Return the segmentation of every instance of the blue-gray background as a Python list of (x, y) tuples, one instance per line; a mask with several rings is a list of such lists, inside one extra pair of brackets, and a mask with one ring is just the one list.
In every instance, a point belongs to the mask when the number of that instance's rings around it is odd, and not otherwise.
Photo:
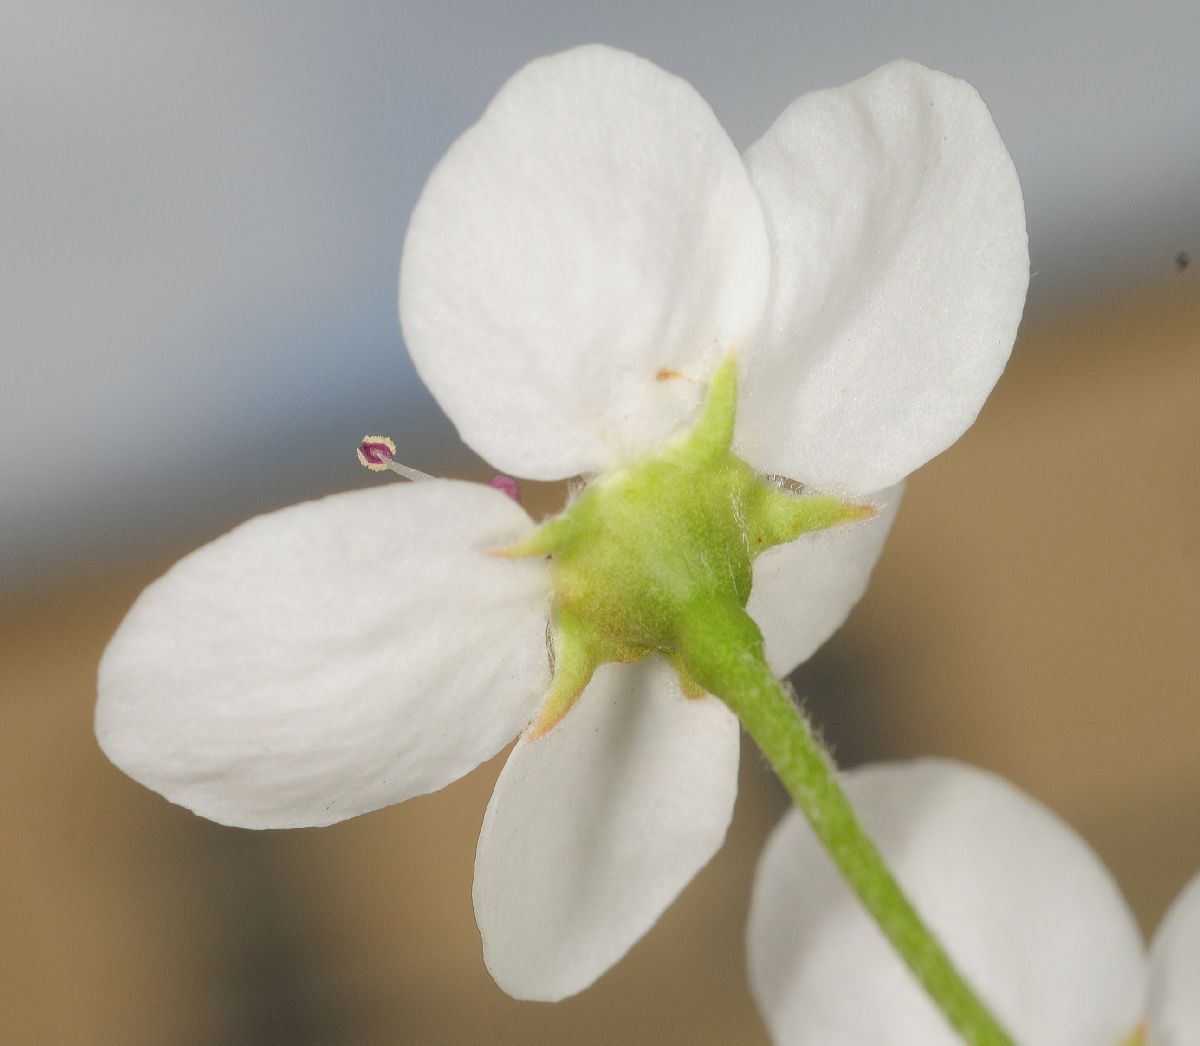
[(1200, 4), (1176, 3), (784, 3), (582, 3), (10, 2), (0, 12), (0, 348), (0, 600), (165, 542), (179, 548), (214, 535), (244, 515), (367, 480), (354, 467), (352, 448), (364, 431), (387, 431), (403, 442), (405, 458), (431, 472), (462, 470), (452, 430), (417, 380), (403, 350), (395, 316), (395, 280), (406, 220), (429, 169), (508, 75), (533, 56), (594, 39), (633, 49), (695, 83), (743, 148), (800, 92), (853, 79), (894, 56), (910, 57), (971, 80), (991, 105), (1026, 187), (1034, 273), (1029, 303), (1035, 312), (1162, 276), (1181, 249), (1200, 254)]

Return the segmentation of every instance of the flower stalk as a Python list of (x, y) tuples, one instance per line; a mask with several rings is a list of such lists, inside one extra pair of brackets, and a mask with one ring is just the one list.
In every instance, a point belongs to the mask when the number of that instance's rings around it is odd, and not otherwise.
[(776, 678), (764, 659), (761, 633), (748, 615), (727, 606), (711, 604), (694, 607), (683, 642), (683, 662), (690, 675), (729, 706), (754, 740), (848, 883), (885, 936), (962, 1039), (973, 1046), (1012, 1046), (1012, 1039), (968, 984), (903, 891), (859, 821), (837, 779), (831, 762), (785, 685)]

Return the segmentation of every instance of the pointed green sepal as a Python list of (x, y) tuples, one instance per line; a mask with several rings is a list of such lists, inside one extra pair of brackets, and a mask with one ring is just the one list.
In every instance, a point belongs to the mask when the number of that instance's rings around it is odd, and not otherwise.
[(569, 608), (560, 607), (555, 614), (550, 633), (553, 655), (553, 675), (551, 686), (525, 736), (529, 740), (536, 740), (551, 730), (573, 706), (590, 681), (597, 667), (608, 662), (632, 662), (642, 660), (654, 652), (652, 648), (636, 643), (624, 642), (596, 629)]
[(543, 523), (528, 539), (515, 545), (491, 551), (489, 555), (500, 558), (531, 558), (555, 555), (566, 550), (580, 530), (579, 521), (572, 515), (569, 506), (567, 510)]
[(738, 389), (735, 353), (729, 352), (717, 367), (710, 380), (700, 416), (681, 444), (671, 449), (666, 456), (686, 460), (694, 464), (719, 461), (728, 457), (732, 443), (736, 414)]
[(553, 728), (571, 708), (591, 679), (594, 672), (603, 659), (590, 642), (586, 625), (569, 612), (559, 612), (552, 626), (553, 676), (551, 686), (525, 736), (529, 740), (536, 740)]
[(764, 480), (758, 484), (746, 504), (746, 522), (754, 556), (769, 548), (794, 541), (804, 534), (829, 528), (835, 525), (868, 519), (876, 515), (878, 510), (875, 506), (848, 501), (834, 496), (811, 494), (795, 494)]

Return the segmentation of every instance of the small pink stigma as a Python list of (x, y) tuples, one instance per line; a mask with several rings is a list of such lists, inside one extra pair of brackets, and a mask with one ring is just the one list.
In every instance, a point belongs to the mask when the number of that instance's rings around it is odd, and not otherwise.
[(489, 482), (489, 486), (500, 491), (519, 504), (521, 503), (521, 494), (520, 487), (516, 480), (511, 477), (504, 475), (496, 475)]

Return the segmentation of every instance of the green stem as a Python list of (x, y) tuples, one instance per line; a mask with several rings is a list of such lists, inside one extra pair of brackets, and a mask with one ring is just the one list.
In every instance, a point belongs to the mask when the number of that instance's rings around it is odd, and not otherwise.
[(1012, 1040), (971, 989), (905, 895), (862, 826), (837, 780), (833, 766), (786, 688), (766, 665), (760, 631), (743, 611), (707, 604), (688, 616), (688, 634), (681, 636), (682, 659), (691, 677), (729, 706), (759, 747), (855, 893), (901, 957), (964, 1041), (975, 1046), (1012, 1046)]

